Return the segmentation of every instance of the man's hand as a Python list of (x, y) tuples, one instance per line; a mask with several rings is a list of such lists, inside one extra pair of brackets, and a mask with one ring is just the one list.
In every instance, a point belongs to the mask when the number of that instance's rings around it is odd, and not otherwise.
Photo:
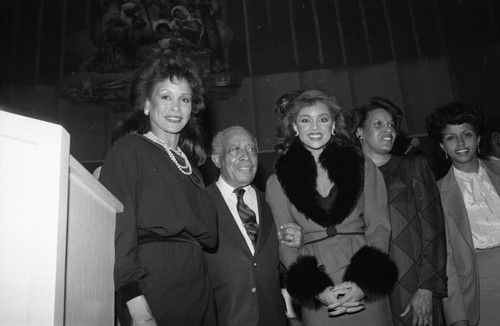
[(301, 249), (303, 245), (303, 239), (302, 228), (298, 224), (294, 223), (286, 223), (288, 224), (281, 225), (278, 232), (278, 237), (281, 243), (289, 247), (297, 249)]

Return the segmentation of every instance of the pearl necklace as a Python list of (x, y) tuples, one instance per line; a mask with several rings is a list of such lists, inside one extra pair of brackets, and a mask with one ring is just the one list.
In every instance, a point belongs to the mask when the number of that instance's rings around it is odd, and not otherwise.
[(378, 162), (374, 161), (374, 162), (376, 165), (377, 166), (381, 166), (385, 164), (390, 160), (391, 156), (391, 154), (386, 154), (386, 156), (385, 156)]
[[(177, 149), (173, 149), (161, 139), (159, 138), (153, 133), (150, 131), (143, 136), (162, 146), (166, 151), (168, 155), (175, 165), (176, 165), (180, 172), (186, 175), (191, 175), (192, 169), (189, 161), (186, 156), (180, 148), (181, 147), (177, 147)], [(172, 151), (173, 151), (178, 155), (182, 157), (185, 163), (184, 167), (178, 162)]]

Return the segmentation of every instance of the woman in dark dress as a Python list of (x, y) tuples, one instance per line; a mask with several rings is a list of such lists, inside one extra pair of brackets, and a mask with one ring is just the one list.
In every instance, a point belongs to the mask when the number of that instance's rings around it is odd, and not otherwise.
[(391, 296), (391, 308), (394, 325), (442, 325), (440, 298), (446, 296), (446, 246), (444, 222), (439, 193), (434, 177), (424, 158), (420, 156), (396, 156), (391, 154), (402, 116), (401, 110), (387, 99), (373, 98), (368, 105), (351, 111), (347, 119), (353, 133), (358, 138), (364, 154), (374, 162), (382, 173), (387, 187), (392, 232), (390, 246), (390, 254), (398, 266), (399, 272), (398, 282)]
[(216, 243), (216, 214), (210, 200), (202, 190), (204, 186), (200, 175), (195, 166), (205, 161), (205, 155), (202, 145), (199, 118), (204, 107), (202, 82), (196, 65), (189, 59), (178, 56), (160, 56), (151, 59), (139, 72), (132, 86), (131, 95), (133, 109), (144, 121), (144, 133), (127, 135), (118, 140), (108, 154), (102, 169), (100, 180), (124, 205), (124, 211), (117, 215), (115, 237), (115, 270), (114, 275), (117, 295), (116, 306), (121, 325), (215, 325), (215, 310), (203, 252), (203, 247), (213, 247)]

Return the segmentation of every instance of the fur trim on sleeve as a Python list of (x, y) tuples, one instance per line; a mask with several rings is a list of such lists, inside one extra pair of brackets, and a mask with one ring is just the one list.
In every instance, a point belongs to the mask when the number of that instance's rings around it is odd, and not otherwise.
[(298, 304), (305, 307), (313, 309), (317, 309), (322, 306), (322, 303), (315, 297), (328, 287), (334, 285), (333, 281), (330, 278), (321, 268), (323, 266), (318, 266), (318, 262), (314, 256), (303, 256), (298, 258), (296, 262), (290, 266), (286, 275), (285, 282), (286, 287), (289, 293)]
[(346, 271), (343, 277), (344, 281), (350, 281), (356, 283), (364, 292), (366, 301), (374, 301), (382, 297), (387, 296), (391, 293), (398, 279), (398, 270), (396, 265), (392, 259), (385, 253), (374, 247), (364, 246), (352, 257), (351, 262)]

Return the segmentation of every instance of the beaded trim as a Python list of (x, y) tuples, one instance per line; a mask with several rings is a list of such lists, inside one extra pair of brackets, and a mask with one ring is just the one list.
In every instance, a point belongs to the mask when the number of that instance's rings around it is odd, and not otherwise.
[[(168, 155), (175, 165), (176, 165), (180, 172), (186, 175), (192, 175), (192, 168), (190, 163), (186, 156), (180, 148), (181, 147), (177, 147), (177, 149), (173, 149), (161, 139), (159, 138), (153, 133), (150, 131), (144, 134), (145, 137), (162, 146), (166, 151)], [(182, 157), (185, 162), (184, 166), (179, 163), (172, 152), (173, 150), (177, 154)]]

